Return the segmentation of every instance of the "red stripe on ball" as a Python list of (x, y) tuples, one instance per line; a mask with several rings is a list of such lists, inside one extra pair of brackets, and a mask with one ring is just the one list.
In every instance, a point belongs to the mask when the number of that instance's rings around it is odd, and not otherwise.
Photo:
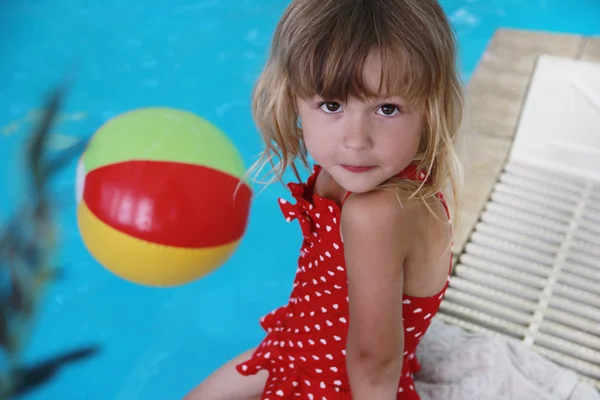
[(196, 248), (222, 245), (240, 239), (246, 229), (252, 193), (250, 187), (243, 183), (234, 198), (234, 191), (239, 182), (238, 178), (205, 166), (173, 162), (153, 161), (129, 161), (104, 166), (91, 171), (86, 177), (83, 198), (90, 210), (104, 223), (124, 233), (143, 240), (165, 245), (190, 248)]

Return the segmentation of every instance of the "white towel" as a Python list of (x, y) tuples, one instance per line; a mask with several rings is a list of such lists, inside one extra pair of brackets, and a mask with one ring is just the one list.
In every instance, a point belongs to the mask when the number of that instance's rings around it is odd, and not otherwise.
[(600, 393), (591, 385), (581, 382), (575, 373), (554, 363), (530, 349), (520, 342), (503, 337), (493, 337), (469, 332), (435, 319), (416, 352), (422, 367), (421, 372), (415, 375), (417, 391), (424, 400), (600, 400)]

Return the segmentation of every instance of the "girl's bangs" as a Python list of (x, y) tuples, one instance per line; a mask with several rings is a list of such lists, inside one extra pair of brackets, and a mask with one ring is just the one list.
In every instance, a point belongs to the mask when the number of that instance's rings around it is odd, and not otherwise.
[[(287, 74), (291, 92), (296, 96), (304, 99), (319, 96), (325, 99), (344, 101), (351, 97), (362, 99), (400, 96), (410, 104), (419, 104), (430, 95), (433, 85), (431, 66), (423, 59), (400, 43), (381, 47), (375, 43), (366, 43), (361, 46), (342, 47), (342, 43), (328, 43), (329, 47), (323, 44), (302, 49), (292, 57), (300, 62), (284, 62), (288, 69)], [(379, 88), (374, 93), (365, 83), (364, 69), (368, 58), (375, 50), (381, 58), (381, 78)]]

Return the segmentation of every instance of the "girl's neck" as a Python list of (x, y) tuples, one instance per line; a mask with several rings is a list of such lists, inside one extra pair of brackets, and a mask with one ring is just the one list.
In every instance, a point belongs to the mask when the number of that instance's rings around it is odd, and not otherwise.
[(326, 198), (334, 201), (341, 207), (343, 200), (349, 192), (336, 182), (326, 170), (321, 168), (318, 174), (314, 185), (313, 192), (324, 198)]

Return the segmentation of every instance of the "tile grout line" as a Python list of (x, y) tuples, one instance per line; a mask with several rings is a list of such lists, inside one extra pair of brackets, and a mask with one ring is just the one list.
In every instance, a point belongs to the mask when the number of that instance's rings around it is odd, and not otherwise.
[(546, 284), (541, 294), (535, 311), (527, 333), (523, 341), (528, 347), (533, 345), (541, 324), (544, 318), (550, 302), (561, 271), (569, 252), (574, 237), (576, 233), (583, 215), (586, 205), (591, 195), (593, 186), (591, 182), (587, 182), (585, 187), (578, 202), (568, 229), (559, 249)]

